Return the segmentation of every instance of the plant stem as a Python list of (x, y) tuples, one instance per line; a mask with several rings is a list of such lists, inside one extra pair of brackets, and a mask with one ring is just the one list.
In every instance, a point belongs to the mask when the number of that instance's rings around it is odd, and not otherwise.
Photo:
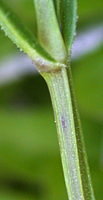
[[(70, 200), (95, 200), (91, 184), (86, 156), (84, 149), (84, 145), (80, 127), (79, 118), (76, 107), (73, 93), (72, 84), (71, 70), (69, 66), (68, 75), (67, 77), (67, 71), (64, 67), (58, 71), (48, 73), (44, 73), (42, 74), (46, 81), (50, 92), (53, 106), (55, 115), (55, 120), (57, 128), (61, 155), (64, 174), (67, 191), (69, 199)], [(68, 82), (68, 78), (69, 76), (69, 80)]]

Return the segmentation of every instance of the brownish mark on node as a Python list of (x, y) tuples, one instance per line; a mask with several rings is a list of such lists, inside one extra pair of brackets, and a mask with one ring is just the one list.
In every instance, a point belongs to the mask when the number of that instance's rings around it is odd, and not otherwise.
[(55, 66), (56, 65), (54, 62), (54, 66), (55, 67), (51, 67), (46, 64), (45, 65), (45, 61), (44, 64), (42, 61), (40, 64), (40, 61), (33, 61), (33, 62), (36, 66), (37, 70), (41, 73), (55, 73), (61, 71), (61, 67), (60, 66), (56, 67), (58, 66)]

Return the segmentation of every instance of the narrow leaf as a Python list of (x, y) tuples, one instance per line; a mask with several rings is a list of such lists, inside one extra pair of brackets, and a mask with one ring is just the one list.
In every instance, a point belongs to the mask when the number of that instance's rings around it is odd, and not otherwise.
[(54, 59), (58, 61), (63, 62), (65, 61), (66, 53), (66, 52), (63, 40), (59, 26), (56, 15), (55, 11), (54, 4), (53, 0), (34, 0), (35, 9), (36, 9), (37, 20), (38, 34), (38, 38), (40, 43), (43, 47)]
[(77, 0), (60, 0), (61, 2), (61, 18), (62, 30), (63, 36), (65, 43), (66, 46), (69, 52), (71, 49), (71, 48), (75, 34), (76, 30), (77, 13)]
[(29, 55), (35, 63), (39, 65), (44, 66), (46, 67), (48, 64), (50, 65), (54, 64), (54, 59), (52, 59), (50, 55), (42, 48), (31, 33), (21, 24), (20, 20), (18, 20), (17, 16), (16, 16), (6, 7), (4, 3), (0, 0), (0, 23), (1, 29), (3, 29), (6, 35), (19, 47), (21, 51), (23, 51)]
[(61, 0), (52, 0), (54, 1), (55, 11), (56, 9), (57, 18), (60, 26), (61, 22)]

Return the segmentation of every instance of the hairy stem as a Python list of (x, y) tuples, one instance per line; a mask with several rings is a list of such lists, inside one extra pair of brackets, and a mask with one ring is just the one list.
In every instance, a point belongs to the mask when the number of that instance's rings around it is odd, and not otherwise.
[[(63, 167), (66, 186), (69, 199), (70, 200), (95, 200), (91, 184), (87, 162), (86, 155), (84, 150), (84, 146), (81, 131), (79, 120), (79, 118), (75, 104), (75, 103), (72, 86), (72, 80), (70, 67), (69, 66), (68, 75), (67, 77), (67, 72), (65, 68), (63, 68), (58, 71), (48, 73), (44, 73), (42, 74), (46, 81), (48, 85), (51, 96), (53, 106), (55, 115), (55, 119), (58, 133), (59, 142)], [(68, 82), (68, 78), (69, 76), (69, 80)]]

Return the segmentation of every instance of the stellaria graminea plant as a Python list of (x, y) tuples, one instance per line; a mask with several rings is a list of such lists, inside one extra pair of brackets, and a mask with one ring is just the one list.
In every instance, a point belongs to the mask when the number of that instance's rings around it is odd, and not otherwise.
[(6, 35), (23, 51), (32, 59), (36, 67), (39, 72), (45, 79), (49, 89), (53, 106), (59, 141), (64, 175), (68, 196), (70, 200), (95, 200), (91, 184), (86, 155), (84, 148), (83, 138), (80, 125), (78, 113), (76, 107), (72, 84), (72, 78), (70, 64), (71, 53), (71, 49), (75, 33), (77, 17), (77, 4), (76, 0), (34, 0), (34, 4), (36, 16), (37, 30), (37, 38), (28, 30), (21, 23), (17, 16), (14, 15), (1, 0), (0, 1), (0, 23), (1, 29), (3, 29)]

